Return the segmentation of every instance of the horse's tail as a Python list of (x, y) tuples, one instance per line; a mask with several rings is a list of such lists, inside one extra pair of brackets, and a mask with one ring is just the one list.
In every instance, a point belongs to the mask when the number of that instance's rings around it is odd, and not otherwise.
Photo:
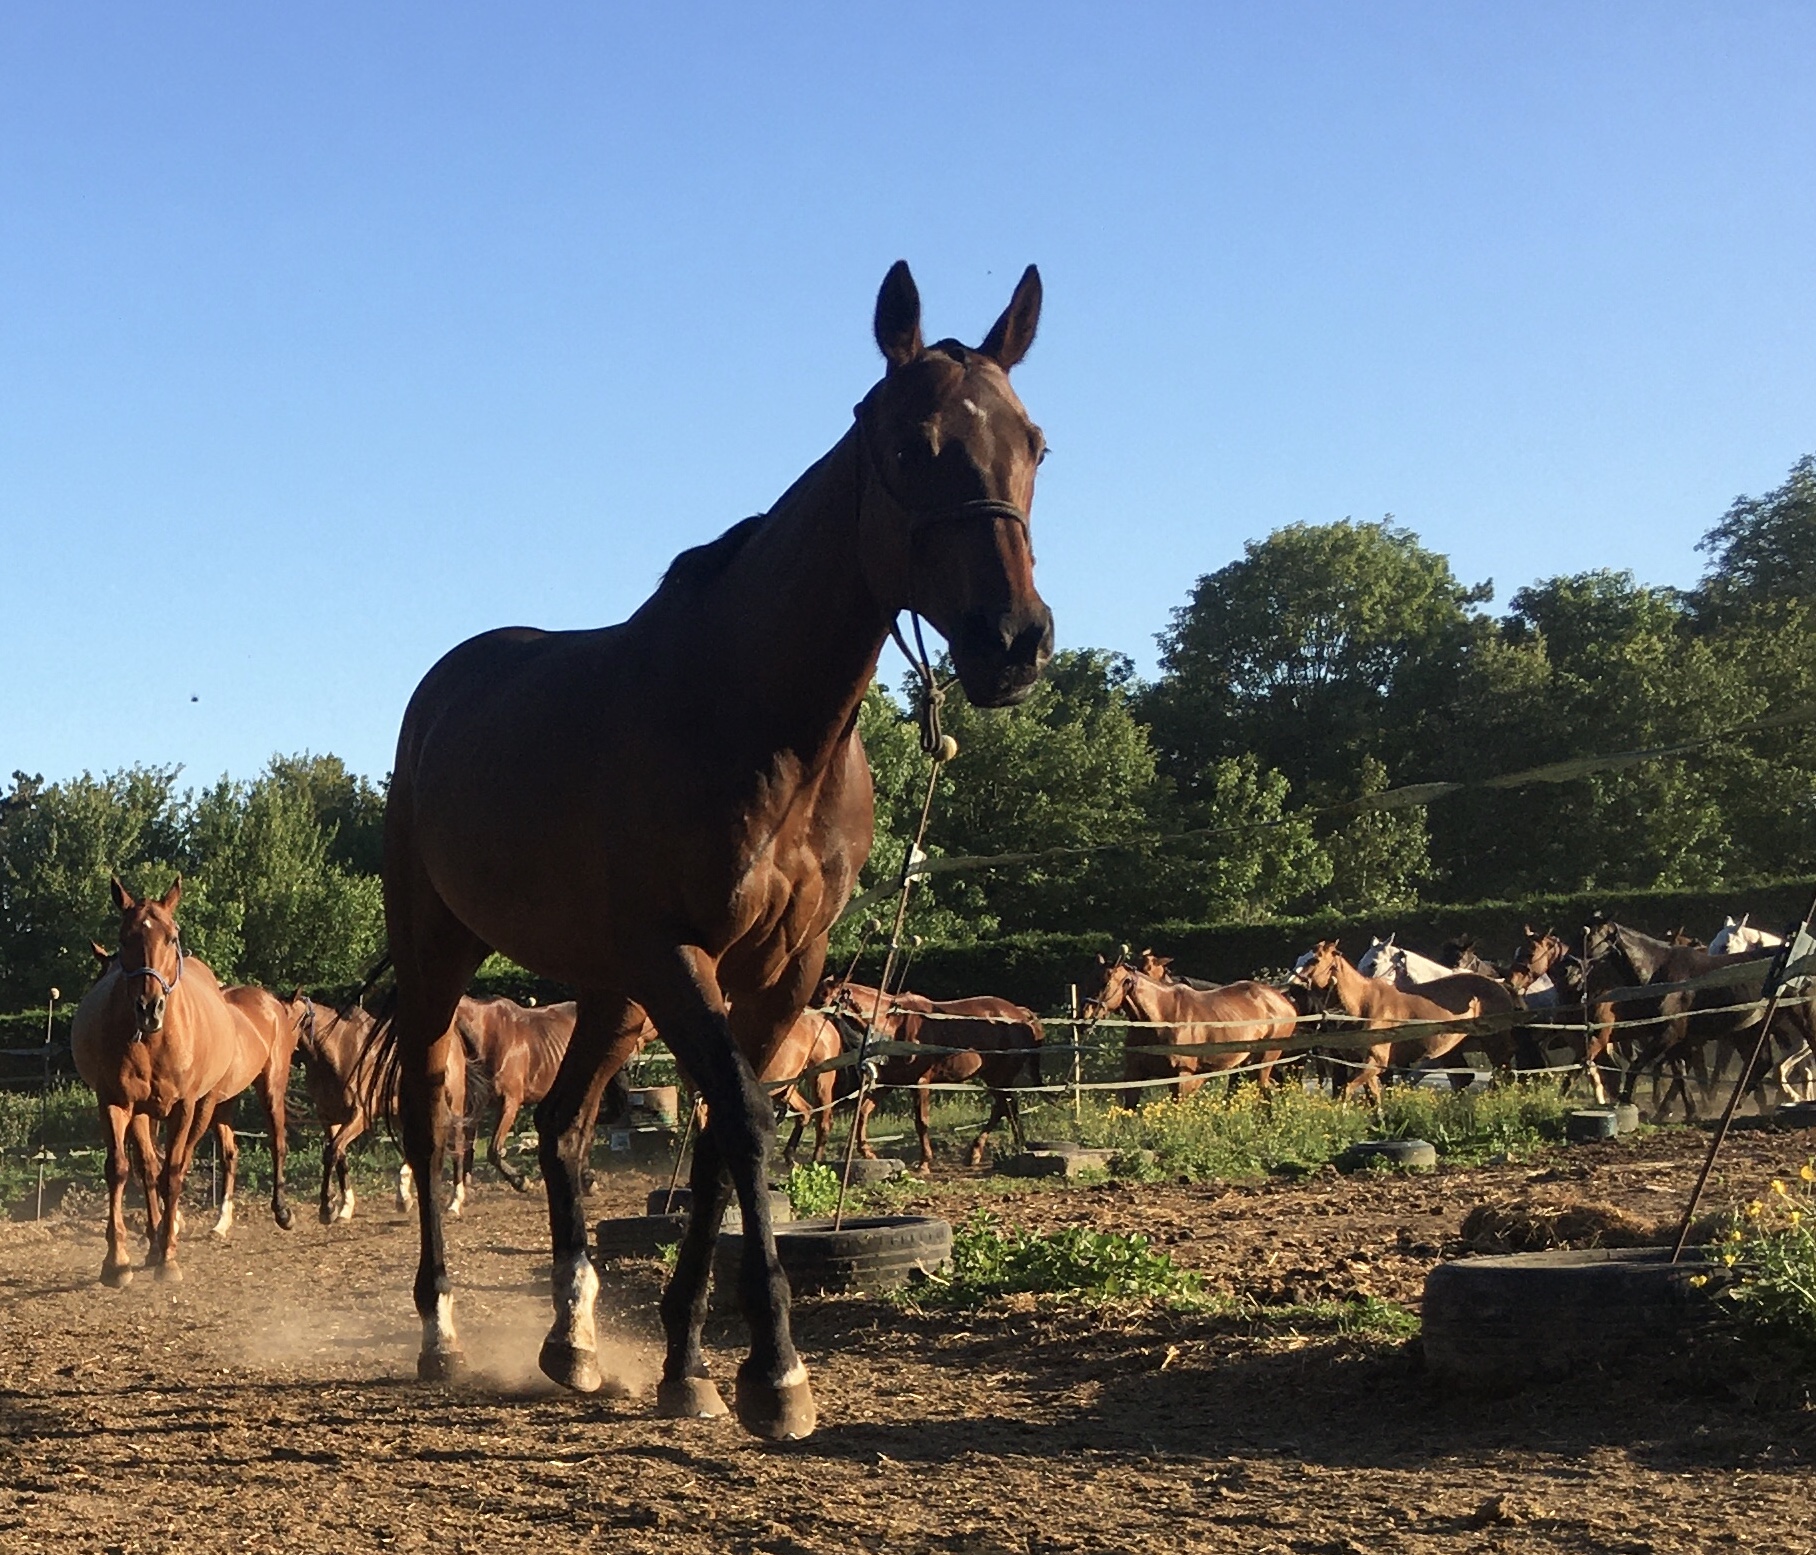
[[(401, 1065), (394, 1030), (397, 997), (394, 983), (382, 992), (368, 1014), (373, 1022), (362, 1043), (349, 1085), (369, 1119), (383, 1120), (388, 1138), (396, 1142), (393, 1102), (398, 1094)], [(370, 992), (370, 980), (359, 998)]]
[(1028, 1050), (1028, 1066), (1033, 1086), (1042, 1088), (1045, 1083), (1042, 1072), (1041, 1059), (1045, 1035), (1043, 1025), (1038, 1016), (1030, 1014), (1026, 1023), (1031, 1037), (1031, 1044)]

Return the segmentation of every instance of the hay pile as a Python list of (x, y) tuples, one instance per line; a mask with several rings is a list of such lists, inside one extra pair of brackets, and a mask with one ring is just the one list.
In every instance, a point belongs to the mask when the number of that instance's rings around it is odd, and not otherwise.
[(1672, 1239), (1676, 1226), (1643, 1220), (1611, 1204), (1579, 1199), (1540, 1200), (1528, 1198), (1479, 1204), (1466, 1213), (1459, 1236), (1469, 1251), (1493, 1255), (1570, 1248), (1654, 1246)]

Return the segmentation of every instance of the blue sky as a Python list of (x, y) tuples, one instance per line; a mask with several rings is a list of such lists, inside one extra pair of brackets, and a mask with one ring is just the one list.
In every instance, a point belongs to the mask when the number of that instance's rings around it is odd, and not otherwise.
[(252, 775), (274, 751), (329, 750), (381, 774), (413, 683), (447, 646), (494, 624), (599, 625), (629, 613), (675, 551), (766, 505), (839, 434), (878, 370), (869, 312), (887, 264), (906, 256), (920, 281), (930, 333), (979, 339), (1027, 261), (1041, 264), (1048, 299), (1038, 344), (1016, 381), (1053, 447), (1035, 507), (1041, 582), (1064, 645), (1116, 647), (1151, 669), (1154, 637), (1193, 582), (1281, 523), (1393, 514), (1499, 597), (1541, 575), (1605, 565), (1684, 585), (1701, 570), (1692, 545), (1739, 493), (1768, 490), (1816, 443), (1816, 9), (1801, 5), (696, 6), (238, 5), (126, 8), (19, 0), (0, 14), (0, 775), (181, 762), (192, 780)]

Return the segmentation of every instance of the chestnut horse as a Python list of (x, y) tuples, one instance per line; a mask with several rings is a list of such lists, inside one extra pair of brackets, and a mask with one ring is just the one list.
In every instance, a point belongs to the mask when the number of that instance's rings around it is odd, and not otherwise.
[[(179, 876), (162, 898), (138, 900), (114, 877), (111, 894), (120, 914), (119, 951), (81, 1000), (72, 1022), (71, 1047), (78, 1074), (96, 1092), (105, 1139), (109, 1218), (102, 1282), (117, 1287), (130, 1283), (133, 1269), (125, 1246), (124, 1193), (129, 1167), (129, 1135), (148, 1177), (156, 1160), (149, 1121), (163, 1121), (164, 1152), (147, 1203), (152, 1273), (160, 1279), (181, 1279), (177, 1255), (181, 1191), (197, 1143), (214, 1121), (217, 1108), (231, 1101), (261, 1073), (269, 1057), (257, 1033), (225, 999), (211, 968), (182, 949), (175, 913), (182, 893)], [(224, 1154), (232, 1160), (231, 1133), (227, 1133)]]
[[(812, 1120), (816, 1135), (811, 1161), (819, 1164), (825, 1156), (837, 1090), (838, 1071), (828, 1068), (781, 1089), (773, 1098), (778, 1120), (792, 1113), (794, 1119), (793, 1132), (783, 1152), (783, 1161), (792, 1167), (807, 1123)], [(839, 1029), (832, 1019), (815, 1009), (803, 1009), (759, 1074), (760, 1081), (770, 1085), (802, 1075), (806, 1070), (839, 1057), (843, 1047)]]
[[(1452, 1010), (1423, 997), (1394, 988), (1381, 979), (1365, 977), (1342, 955), (1337, 941), (1323, 941), (1294, 969), (1293, 980), (1321, 993), (1334, 992), (1345, 1013), (1364, 1022), (1365, 1030), (1387, 1032), (1407, 1023), (1473, 1021), (1481, 1012), (1480, 999), (1472, 996), (1461, 1010)], [(1464, 1042), (1468, 1031), (1460, 1024), (1439, 1027), (1396, 1042), (1391, 1037), (1367, 1049), (1367, 1061), (1343, 1089), (1344, 1098), (1352, 1097), (1358, 1089), (1366, 1089), (1372, 1102), (1380, 1102), (1380, 1074), (1392, 1065), (1405, 1066), (1439, 1058)]]
[[(990, 1093), (992, 1110), (967, 1155), (969, 1165), (979, 1166), (994, 1129), (1006, 1120), (1018, 1149), (1026, 1148), (1015, 1086), (1026, 1068), (1034, 1085), (1041, 1086), (1040, 1047), (1044, 1040), (1044, 1026), (1032, 1011), (991, 995), (940, 1002), (906, 991), (890, 995), (849, 981), (822, 986), (820, 1002), (836, 1008), (860, 1034), (868, 1022), (878, 1039), (925, 1046), (936, 1051), (881, 1056), (877, 1076), (879, 1086), (915, 1088), (914, 1116), (919, 1146), (918, 1172), (930, 1173), (933, 1159), (930, 1126), (931, 1085), (979, 1081)], [(868, 1119), (878, 1106), (873, 1094), (865, 1097), (854, 1122), (859, 1152), (869, 1159), (875, 1154), (866, 1141)]]
[[(356, 1003), (344, 1009), (317, 1003), (299, 989), (286, 1004), (296, 1033), (295, 1051), (303, 1060), (307, 1087), (324, 1133), (321, 1183), (318, 1214), (323, 1225), (351, 1219), (357, 1204), (348, 1166), (348, 1150), (377, 1122), (395, 1115), (397, 1091), (394, 1075), (385, 1089), (372, 1049), (376, 1027), (373, 1017)], [(450, 1211), (458, 1215), (464, 1202), (466, 1152), (460, 1145), (468, 1090), (465, 1048), (457, 1042), (450, 1056), (441, 1102), (447, 1112), (441, 1130), (453, 1145), (452, 1162), (455, 1179)], [(397, 1208), (406, 1210), (415, 1199), (415, 1177), (407, 1162), (398, 1169)], [(338, 1205), (333, 1191), (338, 1184)]]
[[(1082, 1007), (1088, 1020), (1119, 1013), (1150, 1025), (1129, 1027), (1125, 1033), (1124, 1083), (1178, 1077), (1178, 1086), (1167, 1088), (1176, 1100), (1195, 1093), (1211, 1075), (1260, 1060), (1257, 1082), (1263, 1092), (1271, 1088), (1274, 1068), (1297, 1024), (1298, 1012), (1284, 993), (1264, 983), (1246, 980), (1205, 990), (1160, 980), (1118, 959), (1111, 962), (1100, 956), (1103, 971), (1098, 988)], [(1144, 1050), (1175, 1044), (1197, 1044), (1249, 1043), (1248, 1050), (1161, 1053)], [(1142, 1104), (1143, 1087), (1123, 1092), (1123, 1106), (1133, 1109)], [(1165, 966), (1165, 957), (1150, 959)]]
[[(449, 1143), (439, 1128), (457, 1004), (474, 971), (491, 951), (581, 991), (569, 1051), (535, 1118), (552, 1231), (555, 1321), (538, 1358), (546, 1375), (581, 1392), (601, 1387), (581, 1180), (589, 1120), (603, 1088), (639, 1039), (646, 1011), (711, 1110), (692, 1160), (693, 1210), (661, 1308), (667, 1343), (656, 1408), (668, 1417), (724, 1414), (701, 1344), (720, 1211), (736, 1191), (746, 1231), (739, 1294), (752, 1345), (738, 1372), (733, 1407), (746, 1429), (769, 1440), (807, 1436), (817, 1416), (789, 1327), (788, 1288), (776, 1253), (766, 1179), (774, 1132), (771, 1102), (755, 1079), (818, 983), (830, 933), (872, 842), (873, 792), (856, 722), (896, 615), (914, 610), (944, 636), (968, 700), (980, 707), (1010, 706), (1029, 694), (1051, 654), (1052, 616), (1035, 588), (1028, 512), (1044, 444), (1007, 379), (1034, 339), (1042, 290), (1031, 266), (980, 347), (922, 342), (919, 296), (906, 264), (896, 263), (880, 288), (873, 330), (888, 367), (840, 438), (767, 512), (676, 558), (653, 595), (622, 625), (591, 631), (498, 630), (455, 647), (421, 681), (404, 715), (386, 810), (383, 881), (396, 1004), (382, 1041), (400, 1070), (402, 1143), (420, 1180)], [(463, 1367), (438, 1204), (423, 1193), (414, 1302), (422, 1324), (421, 1378), (450, 1378)]]

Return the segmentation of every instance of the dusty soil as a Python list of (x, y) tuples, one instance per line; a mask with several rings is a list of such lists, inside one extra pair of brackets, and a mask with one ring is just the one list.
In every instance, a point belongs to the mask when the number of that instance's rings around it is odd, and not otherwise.
[[(414, 1381), (413, 1224), (369, 1196), (352, 1224), (279, 1231), (249, 1204), (228, 1246), (190, 1237), (184, 1283), (100, 1287), (101, 1223), (91, 1212), (0, 1230), (0, 1549), (115, 1552), (581, 1548), (674, 1552), (928, 1551), (951, 1555), (1120, 1550), (1367, 1551), (1811, 1549), (1816, 1418), (1799, 1393), (1728, 1359), (1667, 1357), (1494, 1401), (1447, 1394), (1424, 1377), (1410, 1348), (1384, 1339), (1178, 1315), (1105, 1316), (1012, 1303), (958, 1316), (848, 1299), (798, 1304), (797, 1329), (821, 1402), (821, 1431), (789, 1449), (759, 1447), (730, 1425), (658, 1422), (644, 1404), (556, 1395), (533, 1371), (546, 1316), (547, 1247), (541, 1200), (488, 1187), (450, 1232), (461, 1323), (477, 1379), (437, 1388)], [(1664, 1134), (1560, 1154), (1547, 1165), (1221, 1186), (1015, 1187), (951, 1172), (917, 1206), (958, 1220), (978, 1201), (1028, 1225), (1078, 1223), (1149, 1233), (1217, 1287), (1278, 1303), (1369, 1293), (1408, 1303), (1474, 1203), (1532, 1193), (1582, 1193), (1650, 1219), (1669, 1217), (1689, 1179), (1700, 1136)], [(653, 1264), (608, 1272), (617, 1372), (647, 1385), (656, 1370)], [(1756, 1133), (1736, 1138), (1717, 1195), (1746, 1196), (1802, 1162), (1804, 1139)], [(601, 1183), (598, 1213), (634, 1213), (648, 1181), (625, 1175)], [(722, 1372), (729, 1375), (740, 1339), (718, 1332)]]

